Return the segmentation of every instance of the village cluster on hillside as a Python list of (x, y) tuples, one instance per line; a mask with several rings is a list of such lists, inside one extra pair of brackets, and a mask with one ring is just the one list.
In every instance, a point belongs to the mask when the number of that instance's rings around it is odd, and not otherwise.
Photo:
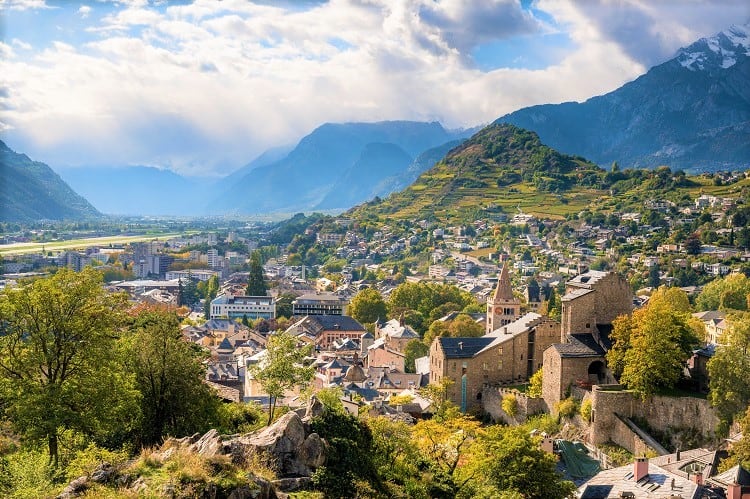
[[(515, 424), (538, 412), (557, 413), (568, 398), (591, 407), (591, 416), (580, 437), (606, 466), (608, 457), (598, 446), (615, 444), (635, 455), (662, 455), (650, 463), (637, 461), (633, 472), (606, 470), (581, 486), (583, 497), (599, 497), (591, 491), (608, 484), (647, 498), (659, 488), (692, 497), (702, 491), (725, 490), (727, 497), (738, 497), (731, 479), (717, 473), (717, 449), (672, 453), (648, 433), (694, 432), (702, 443), (715, 440), (718, 421), (704, 398), (666, 398), (658, 403), (671, 408), (660, 412), (620, 387), (607, 363), (614, 320), (648, 304), (652, 291), (664, 285), (681, 289), (694, 298), (709, 281), (750, 270), (750, 242), (745, 209), (734, 199), (702, 195), (681, 205), (666, 200), (649, 199), (641, 210), (603, 215), (586, 211), (565, 220), (540, 218), (521, 212), (448, 228), (423, 219), (368, 227), (346, 218), (318, 218), (287, 244), (268, 245), (267, 234), (231, 230), (110, 247), (5, 258), (3, 286), (13, 287), (20, 278), (43, 274), (50, 265), (80, 270), (89, 265), (103, 269), (110, 290), (127, 292), (132, 301), (184, 307), (183, 337), (208, 351), (205, 380), (226, 400), (267, 403), (270, 399), (252, 373), (256, 366), (263, 366), (268, 338), (278, 330), (295, 336), (299, 345), (313, 346), (307, 362), (315, 368), (312, 391), (336, 388), (347, 411), (389, 415), (408, 421), (429, 417), (434, 407), (420, 389), (429, 384), (443, 387), (445, 396), (463, 411), (486, 415), (493, 421)], [(417, 318), (413, 310), (387, 316), (385, 306), (404, 285), (430, 284), (455, 286), (474, 304), (461, 307), (452, 301)], [(705, 334), (684, 369), (696, 392), (707, 391), (709, 376), (706, 365), (728, 326), (724, 310), (702, 310), (693, 315), (704, 324)], [(382, 314), (363, 321), (348, 309), (364, 290), (374, 290), (383, 301)], [(303, 404), (299, 390), (289, 390), (278, 403), (294, 407)], [(541, 371), (541, 393), (528, 394), (529, 380)], [(251, 291), (251, 279), (260, 279), (263, 293)]]

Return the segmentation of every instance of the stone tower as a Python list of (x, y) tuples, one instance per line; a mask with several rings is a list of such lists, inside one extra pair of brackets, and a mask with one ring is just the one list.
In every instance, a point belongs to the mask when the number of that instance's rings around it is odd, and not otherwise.
[(512, 322), (521, 316), (521, 304), (519, 300), (513, 296), (507, 261), (503, 266), (494, 293), (488, 298), (487, 305), (487, 311), (486, 332), (489, 333), (503, 326)]

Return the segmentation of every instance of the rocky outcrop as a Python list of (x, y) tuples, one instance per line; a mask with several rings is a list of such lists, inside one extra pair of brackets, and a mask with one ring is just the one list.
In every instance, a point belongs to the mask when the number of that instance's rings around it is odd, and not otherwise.
[[(179, 453), (190, 452), (207, 459), (229, 460), (241, 468), (244, 464), (253, 462), (257, 459), (273, 468), (279, 478), (272, 482), (248, 473), (248, 484), (228, 491), (209, 483), (203, 485), (199, 495), (208, 499), (220, 498), (243, 499), (247, 498), (262, 499), (273, 499), (286, 496), (286, 493), (310, 487), (312, 473), (326, 462), (327, 443), (316, 433), (312, 432), (310, 423), (313, 418), (323, 414), (325, 406), (313, 396), (302, 418), (297, 412), (288, 412), (273, 424), (257, 432), (248, 434), (223, 436), (215, 430), (178, 439), (171, 438), (164, 442), (160, 451), (153, 454), (152, 458), (163, 463)], [(57, 498), (68, 499), (80, 496), (95, 483), (106, 484), (125, 489), (137, 494), (147, 493), (147, 485), (143, 478), (121, 472), (107, 463), (103, 463), (92, 473), (73, 480)], [(160, 490), (159, 495), (167, 497), (180, 497), (178, 490)]]

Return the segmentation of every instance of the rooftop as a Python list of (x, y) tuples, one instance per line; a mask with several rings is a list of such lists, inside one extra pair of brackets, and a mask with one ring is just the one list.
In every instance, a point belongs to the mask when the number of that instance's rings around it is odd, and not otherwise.
[(472, 357), (489, 345), (495, 338), (491, 336), (484, 336), (480, 337), (468, 337), (464, 338), (446, 337), (440, 337), (439, 340), (446, 358), (468, 358)]

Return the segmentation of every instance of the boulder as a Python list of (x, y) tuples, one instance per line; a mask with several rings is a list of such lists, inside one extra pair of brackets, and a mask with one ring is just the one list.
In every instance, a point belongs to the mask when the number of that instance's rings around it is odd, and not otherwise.
[(89, 477), (85, 475), (70, 482), (56, 498), (57, 499), (69, 499), (77, 497), (85, 492), (88, 487)]
[(285, 493), (306, 489), (312, 486), (312, 479), (309, 477), (298, 477), (294, 478), (286, 478), (275, 480), (272, 482), (276, 490)]
[(212, 457), (218, 454), (224, 454), (223, 449), (224, 447), (221, 436), (214, 428), (205, 434), (189, 446), (190, 450), (203, 457)]

